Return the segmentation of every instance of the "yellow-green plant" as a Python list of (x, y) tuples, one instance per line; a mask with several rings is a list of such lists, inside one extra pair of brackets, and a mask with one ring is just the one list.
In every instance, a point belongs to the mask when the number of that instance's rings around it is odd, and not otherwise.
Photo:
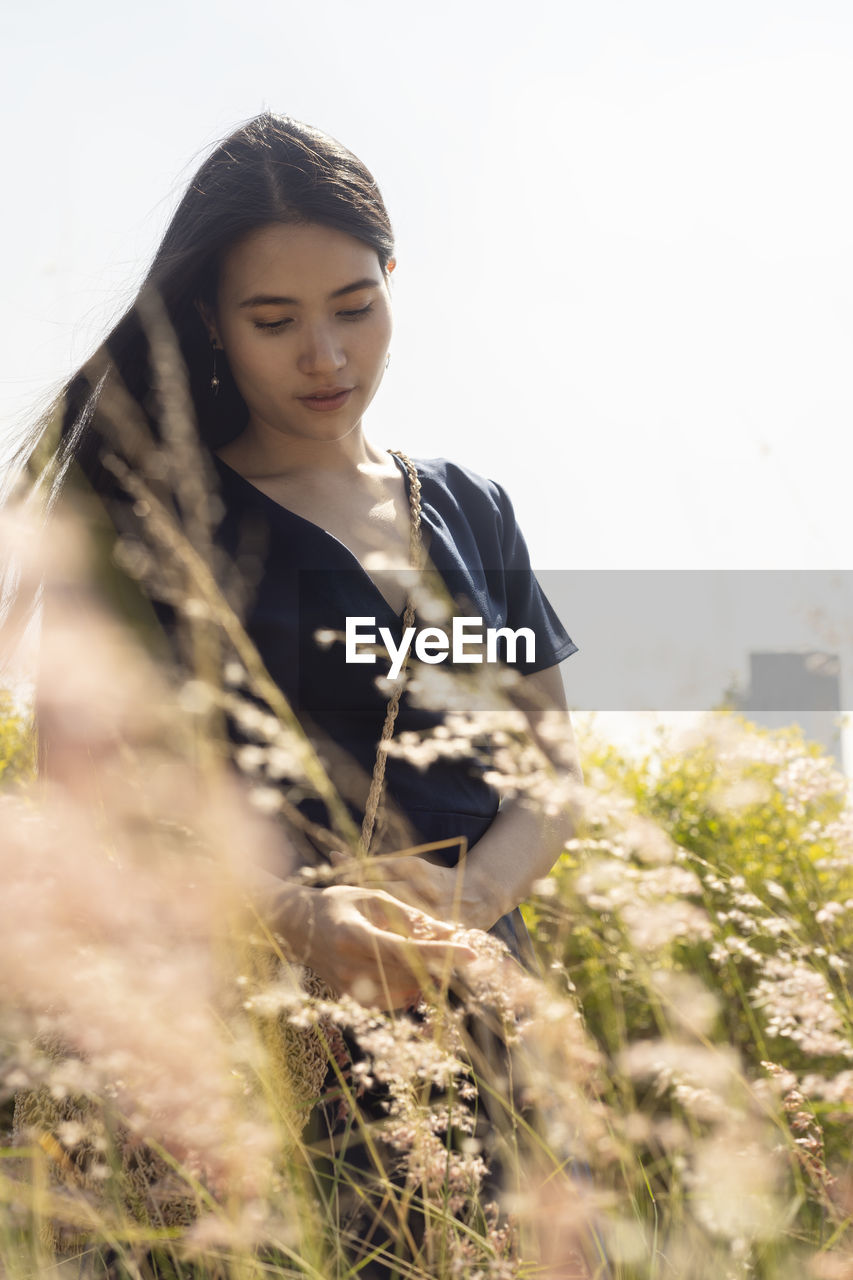
[[(809, 1275), (848, 1275), (835, 1251), (846, 1245), (853, 1086), (853, 1011), (848, 984), (853, 951), (853, 823), (844, 776), (795, 728), (770, 732), (723, 712), (710, 716), (703, 730), (676, 744), (663, 730), (647, 754), (634, 759), (600, 742), (589, 742), (585, 763), (590, 799), (584, 824), (559, 861), (543, 895), (528, 907), (528, 917), (544, 957), (557, 961), (607, 1062), (606, 1091), (622, 1147), (614, 1182), (627, 1195), (644, 1233), (651, 1232), (671, 1261), (695, 1250), (712, 1265), (693, 1261), (687, 1275), (713, 1275), (728, 1248), (727, 1274), (792, 1275), (805, 1265), (804, 1247), (824, 1250)], [(662, 1256), (655, 1270), (645, 1258), (636, 1275), (672, 1275)]]
[(0, 689), (0, 787), (28, 780), (33, 776), (35, 764), (35, 745), (31, 713), (9, 690)]

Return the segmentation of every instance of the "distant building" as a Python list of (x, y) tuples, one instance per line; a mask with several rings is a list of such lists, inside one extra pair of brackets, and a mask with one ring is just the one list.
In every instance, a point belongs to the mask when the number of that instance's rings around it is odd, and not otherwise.
[(750, 682), (747, 691), (735, 695), (733, 704), (753, 722), (769, 728), (785, 727), (795, 723), (801, 727), (806, 738), (820, 743), (842, 770), (840, 662), (838, 656), (819, 652), (794, 653), (784, 652), (752, 652), (750, 656)]

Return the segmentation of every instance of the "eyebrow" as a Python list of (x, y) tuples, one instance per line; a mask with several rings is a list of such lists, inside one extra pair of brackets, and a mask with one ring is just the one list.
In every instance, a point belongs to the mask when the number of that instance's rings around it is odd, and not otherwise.
[[(264, 294), (256, 294), (244, 300), (239, 305), (243, 308), (266, 305), (300, 305), (299, 300), (294, 298), (280, 295)], [(379, 281), (372, 278), (364, 278), (339, 288), (328, 295), (328, 300), (335, 299), (363, 289), (379, 287)]]

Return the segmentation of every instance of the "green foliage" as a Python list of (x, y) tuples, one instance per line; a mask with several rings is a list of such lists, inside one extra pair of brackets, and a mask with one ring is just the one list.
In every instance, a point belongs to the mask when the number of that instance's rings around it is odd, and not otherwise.
[[(535, 1188), (515, 1226), (522, 1258), (528, 1232), (556, 1268), (569, 1250), (593, 1238), (599, 1251), (583, 1274), (600, 1279), (780, 1280), (853, 1275), (849, 1225), (853, 1063), (853, 1008), (848, 985), (853, 953), (853, 820), (844, 777), (795, 730), (766, 732), (727, 713), (715, 716), (691, 741), (675, 743), (662, 732), (644, 758), (632, 759), (602, 742), (588, 741), (584, 761), (588, 801), (575, 837), (525, 913), (549, 978), (535, 997), (526, 991), (514, 1016), (525, 1023), (536, 1053), (522, 1059), (525, 1104), (536, 1106), (541, 1135), (516, 1154), (518, 1182)], [(107, 1274), (192, 1276), (196, 1280), (259, 1274), (353, 1275), (351, 1268), (329, 1262), (339, 1245), (334, 1222), (324, 1227), (290, 1192), (303, 1184), (289, 1173), (270, 1190), (270, 1223), (299, 1221), (297, 1242), (275, 1257), (237, 1239), (233, 1267), (211, 1249), (202, 1261), (172, 1260), (171, 1244), (152, 1235), (146, 1261)], [(544, 1274), (539, 1263), (510, 1261), (516, 1242), (471, 1192), (471, 1220), (449, 1214), (445, 1225), (459, 1252), (412, 1267), (408, 1275), (445, 1278)], [(0, 785), (16, 786), (34, 775), (30, 718), (0, 694)], [(404, 1023), (367, 1018), (362, 1031), (368, 1038), (382, 1032), (372, 1070), (388, 1069), (405, 1084), (412, 1060)], [(0, 1211), (0, 1257), (36, 1257), (40, 1240), (35, 1200), (32, 1218), (7, 1216), (14, 1229), (5, 1245)], [(424, 1150), (448, 1179), (457, 1153), (443, 1146), (427, 1110)], [(148, 896), (131, 888), (126, 910), (131, 918)], [(92, 1236), (113, 1248), (115, 1233), (108, 1224)], [(118, 981), (113, 986), (124, 1026), (125, 990)], [(20, 1046), (8, 1057), (13, 1066), (30, 1061)], [(164, 827), (162, 803), (155, 814), (158, 840)], [(508, 973), (500, 972), (500, 993), (508, 1000)], [(478, 1147), (460, 1143), (467, 1159), (476, 1160)], [(413, 1091), (410, 1115), (417, 1117), (420, 1094)], [(191, 1066), (193, 1093), (204, 1078)], [(0, 1106), (0, 1131), (10, 1125)]]
[(31, 713), (21, 708), (9, 691), (0, 689), (0, 787), (26, 782), (33, 777), (35, 770), (35, 739)]
[[(691, 1203), (701, 1152), (725, 1133), (777, 1127), (779, 1134), (757, 1140), (787, 1154), (784, 1177), (777, 1168), (774, 1195), (786, 1190), (795, 1235), (819, 1247), (833, 1229), (843, 1238), (848, 1213), (837, 1192), (850, 1161), (850, 1129), (853, 1118), (853, 1009), (848, 983), (853, 953), (853, 826), (845, 778), (795, 729), (767, 732), (728, 713), (718, 713), (692, 741), (675, 746), (664, 731), (643, 758), (633, 760), (599, 741), (588, 746), (584, 763), (590, 801), (582, 823), (553, 872), (550, 892), (529, 905), (526, 915), (544, 960), (563, 970), (579, 1001), (588, 1029), (606, 1056), (610, 1106), (642, 1140), (626, 1144), (620, 1175), (633, 1182), (637, 1216), (657, 1231), (684, 1219), (684, 1206)], [(754, 1240), (756, 1275), (776, 1276), (776, 1264)]]

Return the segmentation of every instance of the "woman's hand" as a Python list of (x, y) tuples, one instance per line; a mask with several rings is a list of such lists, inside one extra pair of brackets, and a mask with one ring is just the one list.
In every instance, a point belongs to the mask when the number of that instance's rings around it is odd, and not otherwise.
[(464, 860), (452, 868), (436, 864), (417, 854), (377, 858), (372, 865), (368, 863), (371, 887), (376, 887), (444, 922), (450, 923), (457, 927), (489, 929), (501, 914), (492, 903), (487, 888), (479, 883), (471, 868), (465, 866)]
[[(363, 1003), (397, 1010), (412, 1002), (430, 982), (448, 978), (453, 969), (476, 957), (471, 947), (453, 941), (454, 928), (410, 906), (380, 890), (340, 884), (321, 889), (302, 890), (281, 915), (275, 928), (291, 943), (292, 958), (313, 968), (337, 993), (346, 993)], [(298, 920), (293, 911), (298, 900)]]

